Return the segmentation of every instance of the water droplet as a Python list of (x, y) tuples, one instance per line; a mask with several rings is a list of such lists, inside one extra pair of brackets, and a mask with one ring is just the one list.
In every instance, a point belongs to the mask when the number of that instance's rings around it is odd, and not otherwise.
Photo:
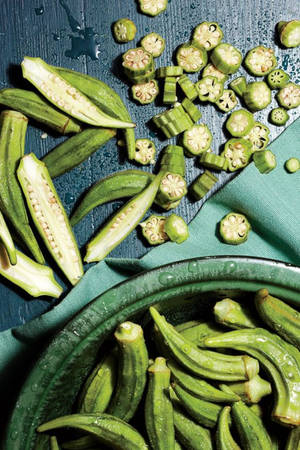
[(39, 6), (41, 7), (35, 8), (35, 14), (38, 16), (43, 14), (44, 12), (44, 7), (43, 5)]
[(194, 261), (188, 264), (188, 271), (192, 273), (197, 273), (199, 270), (198, 266), (199, 266), (198, 262)]
[(266, 342), (267, 340), (267, 339), (263, 337), (261, 337), (257, 338), (257, 341), (260, 342)]
[(56, 33), (52, 33), (53, 38), (55, 41), (59, 41), (61, 39), (60, 35)]
[(65, 201), (67, 204), (71, 204), (75, 199), (75, 197), (70, 193), (66, 193), (64, 197)]
[(166, 272), (159, 274), (159, 282), (163, 285), (171, 285), (174, 280), (174, 276), (170, 273)]
[(233, 273), (235, 272), (237, 268), (237, 264), (235, 262), (231, 261), (230, 262), (226, 262), (225, 265), (225, 269), (227, 273)]
[(186, 344), (182, 346), (182, 351), (186, 353), (189, 353), (191, 349), (189, 345), (187, 344)]
[(294, 374), (291, 372), (290, 371), (287, 375), (289, 379), (290, 379), (294, 378)]
[(15, 430), (10, 433), (10, 437), (12, 440), (16, 440), (18, 436), (18, 431)]

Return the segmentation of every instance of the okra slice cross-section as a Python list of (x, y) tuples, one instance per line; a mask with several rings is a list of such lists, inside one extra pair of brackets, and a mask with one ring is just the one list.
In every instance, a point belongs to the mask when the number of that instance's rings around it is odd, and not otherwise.
[(184, 179), (181, 175), (172, 173), (167, 171), (162, 178), (161, 181), (157, 197), (159, 201), (163, 203), (171, 201), (173, 202), (181, 199), (187, 192), (186, 183)]
[(247, 69), (252, 75), (257, 76), (263, 76), (268, 74), (275, 68), (277, 64), (277, 60), (274, 54), (274, 50), (270, 48), (267, 48), (263, 46), (258, 46), (249, 51), (246, 56), (245, 61), (245, 65)]
[(151, 33), (146, 35), (141, 41), (141, 46), (148, 52), (152, 54), (154, 58), (159, 57), (163, 52), (165, 48), (165, 39), (157, 33), (153, 32)]
[(269, 119), (271, 123), (277, 126), (281, 126), (285, 125), (288, 120), (289, 120), (289, 116), (285, 108), (279, 107), (278, 108), (274, 108), (270, 113)]
[(177, 51), (176, 56), (177, 64), (182, 67), (185, 72), (197, 72), (201, 70), (205, 66), (207, 62), (207, 53), (205, 49), (198, 47), (192, 43), (187, 43), (182, 45), (181, 45)]
[(221, 155), (227, 159), (228, 163), (228, 170), (232, 172), (240, 169), (246, 166), (249, 162), (252, 153), (251, 150), (251, 143), (243, 138), (232, 138), (225, 144), (225, 148)]
[(253, 115), (249, 111), (242, 109), (235, 111), (231, 114), (226, 123), (226, 127), (230, 134), (235, 137), (241, 137), (249, 133), (249, 132), (253, 127), (255, 123)]
[(243, 139), (249, 141), (251, 145), (251, 149), (252, 153), (258, 151), (263, 150), (267, 145), (269, 141), (269, 137), (268, 137), (270, 132), (269, 128), (265, 125), (259, 122), (255, 122), (254, 126), (253, 127), (248, 134), (243, 137)]
[(198, 81), (195, 85), (198, 92), (199, 99), (203, 102), (207, 101), (215, 103), (222, 95), (224, 90), (224, 86), (222, 82), (219, 81), (216, 77), (212, 76), (207, 76)]
[(264, 150), (257, 152), (256, 151), (253, 155), (253, 160), (256, 167), (262, 174), (266, 174), (270, 172), (275, 168), (277, 164), (275, 155), (269, 150), (268, 149), (264, 149)]
[(214, 48), (219, 44), (223, 37), (223, 33), (219, 26), (216, 22), (203, 22), (197, 26), (194, 31), (193, 35), (193, 39), (199, 46), (204, 48), (208, 51)]
[[(271, 91), (267, 84), (263, 81), (254, 82), (248, 83), (247, 87), (244, 93), (243, 98), (247, 107), (253, 112), (261, 110), (267, 107), (271, 102)], [(299, 90), (300, 92), (300, 87)], [(300, 98), (300, 93), (299, 96)]]
[(283, 87), (288, 83), (290, 78), (288, 74), (281, 69), (274, 69), (268, 74), (267, 78), (267, 82), (270, 88), (273, 89), (279, 89)]
[(294, 83), (290, 82), (279, 91), (276, 97), (280, 106), (285, 107), (283, 108), (290, 109), (297, 108), (300, 104), (300, 86)]
[(236, 107), (238, 102), (235, 94), (233, 90), (229, 89), (224, 89), (222, 96), (217, 100), (216, 104), (220, 110), (224, 112), (228, 112), (235, 108)]
[(145, 238), (148, 242), (148, 243), (152, 245), (156, 245), (161, 244), (165, 242), (169, 239), (165, 231), (165, 227), (166, 217), (162, 216), (154, 215), (149, 216), (144, 222), (140, 223), (140, 225), (142, 228), (142, 233)]
[(136, 142), (136, 150), (135, 161), (136, 161), (144, 165), (151, 164), (155, 163), (155, 155), (156, 151), (154, 143), (148, 139), (137, 139)]
[(233, 212), (228, 214), (221, 220), (219, 228), (220, 234), (222, 239), (226, 244), (237, 245), (242, 243), (246, 241), (249, 233), (251, 229), (251, 226), (246, 217), (242, 214), (234, 213)]
[(236, 72), (239, 68), (241, 64), (242, 60), (242, 55), (240, 51), (236, 48), (230, 44), (226, 43), (221, 43), (214, 48), (211, 54), (211, 60), (213, 64), (217, 69), (226, 74), (232, 74)]
[(148, 104), (153, 102), (157, 96), (159, 92), (159, 90), (158, 85), (156, 80), (151, 80), (145, 83), (133, 85), (131, 89), (132, 91), (133, 98), (142, 104)]
[(227, 81), (228, 77), (228, 75), (227, 75), (216, 68), (213, 64), (209, 63), (204, 68), (202, 72), (202, 78), (206, 77), (207, 76), (213, 76), (223, 83), (224, 83)]
[(139, 2), (140, 9), (142, 13), (152, 16), (155, 16), (163, 12), (167, 8), (168, 0), (138, 0)]
[(209, 149), (212, 141), (212, 135), (207, 125), (203, 124), (195, 125), (190, 129), (185, 131), (183, 135), (183, 144), (188, 153), (188, 156), (196, 156), (205, 151)]
[(113, 26), (113, 33), (116, 40), (121, 43), (125, 43), (130, 41), (134, 39), (137, 31), (136, 27), (133, 21), (127, 18), (123, 18), (116, 21)]
[(144, 75), (153, 68), (153, 57), (151, 54), (141, 47), (137, 47), (139, 48), (134, 48), (129, 50), (122, 55), (123, 62), (122, 63), (125, 72), (129, 77), (133, 76), (137, 76)]
[(300, 45), (300, 20), (292, 20), (288, 22), (282, 21), (278, 23), (278, 29), (280, 41), (282, 45), (288, 48), (291, 48), (296, 47)]

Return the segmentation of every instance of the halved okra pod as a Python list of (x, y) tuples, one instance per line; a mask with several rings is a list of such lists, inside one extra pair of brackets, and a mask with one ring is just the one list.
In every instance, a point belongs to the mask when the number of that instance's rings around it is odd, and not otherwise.
[(196, 200), (199, 200), (203, 198), (212, 188), (218, 180), (218, 178), (213, 175), (210, 171), (206, 170), (205, 169), (204, 173), (197, 177), (190, 187), (190, 191), (193, 196)]
[(300, 86), (294, 83), (290, 82), (280, 89), (276, 96), (277, 100), (280, 105), (281, 106), (286, 109), (290, 109), (297, 108), (300, 104)]
[(208, 51), (214, 48), (219, 44), (223, 37), (223, 33), (221, 29), (218, 24), (219, 23), (213, 22), (201, 22), (195, 29), (193, 33), (193, 39), (199, 46), (204, 48)]
[(201, 75), (202, 75), (202, 78), (204, 78), (208, 76), (212, 76), (216, 78), (224, 84), (228, 79), (228, 75), (227, 75), (216, 68), (213, 64), (209, 63), (204, 68)]
[(195, 84), (198, 94), (200, 101), (204, 102), (208, 101), (214, 103), (216, 103), (220, 98), (223, 95), (224, 87), (223, 83), (213, 76), (206, 76), (200, 80)]
[(221, 220), (219, 228), (220, 235), (224, 243), (234, 245), (238, 245), (244, 243), (248, 239), (248, 235), (251, 229), (251, 226), (246, 217), (242, 214), (232, 212), (228, 214)]
[(265, 125), (259, 122), (255, 122), (254, 126), (253, 127), (248, 134), (242, 138), (250, 142), (251, 146), (251, 151), (252, 153), (258, 151), (263, 150), (267, 145), (269, 141), (269, 137), (268, 137), (270, 132), (269, 128)]
[(141, 12), (148, 15), (152, 16), (156, 16), (166, 10), (168, 2), (168, 0), (138, 0), (140, 9)]
[(145, 165), (150, 164), (154, 164), (156, 151), (154, 143), (148, 139), (137, 139), (136, 142), (136, 154), (134, 159), (139, 163)]
[(117, 42), (124, 43), (126, 43), (133, 40), (135, 37), (137, 29), (133, 21), (127, 18), (121, 18), (114, 23), (113, 28), (113, 34)]
[(274, 108), (270, 113), (269, 117), (269, 121), (273, 124), (277, 126), (284, 126), (289, 119), (290, 118), (285, 108), (279, 107), (278, 108)]
[(151, 53), (154, 58), (159, 57), (163, 52), (165, 48), (165, 39), (157, 33), (153, 32), (149, 34), (148, 34), (142, 38), (141, 42), (141, 46), (148, 52)]
[(200, 47), (192, 42), (190, 43), (186, 43), (181, 45), (178, 49), (176, 53), (176, 58), (178, 66), (182, 67), (185, 72), (192, 73), (200, 71), (207, 63), (207, 58), (208, 60), (207, 53), (205, 48)]
[(225, 406), (220, 413), (218, 419), (216, 437), (216, 446), (217, 450), (242, 450), (237, 443), (236, 443), (231, 434), (229, 425), (231, 420), (230, 416), (231, 406)]
[(192, 156), (197, 156), (202, 153), (209, 149), (212, 141), (212, 135), (207, 125), (203, 124), (195, 125), (183, 133), (182, 143), (186, 151), (187, 156), (194, 157)]
[(276, 168), (277, 163), (276, 161), (276, 157), (271, 150), (265, 149), (264, 150), (257, 152), (256, 151), (253, 155), (253, 160), (256, 167), (262, 174), (267, 174)]
[[(247, 87), (244, 93), (243, 98), (246, 105), (252, 112), (256, 112), (265, 108), (271, 103), (271, 91), (267, 84), (263, 81), (259, 81), (255, 82), (247, 83)], [(300, 92), (300, 87), (298, 91)], [(300, 98), (300, 93), (299, 95)]]
[(228, 112), (235, 108), (237, 106), (238, 102), (235, 94), (233, 90), (229, 89), (224, 89), (222, 96), (217, 100), (216, 104), (221, 111), (224, 112)]
[(145, 238), (149, 244), (153, 245), (157, 245), (161, 244), (165, 242), (169, 239), (165, 231), (165, 225), (166, 217), (162, 216), (154, 215), (149, 216), (144, 222), (140, 223), (140, 225), (142, 228), (142, 233)]
[(146, 374), (148, 366), (148, 354), (143, 334), (142, 328), (137, 324), (128, 321), (119, 325), (114, 335), (118, 344), (120, 351), (119, 369), (116, 389), (108, 408), (108, 413), (127, 422), (132, 418), (138, 406), (143, 394), (146, 382)]
[(157, 96), (159, 92), (157, 81), (153, 79), (149, 81), (141, 84), (134, 84), (131, 88), (133, 98), (137, 101), (142, 104), (149, 104), (153, 102)]
[(44, 163), (38, 160), (35, 155), (31, 153), (23, 157), (17, 171), (17, 175), (20, 183), (31, 215), (38, 231), (53, 258), (71, 283), (75, 285), (83, 275), (83, 268), (80, 253), (76, 241), (69, 223), (68, 218)]
[(283, 21), (279, 22), (277, 26), (279, 35), (280, 41), (282, 45), (288, 48), (291, 48), (296, 47), (300, 45), (300, 20), (294, 20), (290, 21), (287, 21), (289, 22)]
[(258, 374), (250, 380), (243, 382), (239, 382), (229, 383), (228, 385), (231, 390), (245, 402), (250, 404), (253, 403), (259, 403), (262, 398), (267, 395), (271, 394), (272, 390), (271, 385), (268, 381), (261, 378)]
[(239, 68), (241, 64), (242, 60), (242, 55), (240, 51), (236, 48), (230, 44), (226, 43), (221, 43), (215, 47), (212, 52), (210, 57), (213, 64), (217, 69), (226, 74), (232, 74), (236, 72)]
[(270, 48), (267, 48), (263, 46), (259, 46), (250, 50), (247, 54), (245, 58), (245, 67), (252, 75), (257, 76), (262, 76), (266, 75), (272, 71), (277, 65), (277, 60), (274, 54), (274, 50)]
[(234, 111), (229, 117), (226, 122), (226, 128), (231, 135), (235, 137), (241, 137), (247, 135), (254, 126), (255, 122), (253, 115), (248, 111), (244, 109), (239, 109), (241, 110)]
[(239, 303), (229, 298), (225, 298), (215, 304), (214, 309), (214, 316), (216, 321), (222, 325), (224, 325), (234, 329), (253, 328), (258, 327), (258, 322), (253, 316), (250, 310), (246, 306)]
[(238, 170), (247, 166), (250, 160), (252, 153), (251, 148), (251, 144), (249, 141), (242, 138), (232, 138), (226, 142), (224, 150), (221, 154), (221, 156), (224, 156), (228, 163), (227, 169), (231, 172)]
[(11, 235), (1, 211), (0, 212), (0, 241), (1, 243), (4, 247), (7, 253), (11, 265), (15, 265), (17, 261), (16, 249), (12, 238)]
[(280, 89), (286, 85), (289, 81), (290, 77), (289, 76), (286, 72), (281, 69), (277, 69), (272, 70), (268, 75), (267, 78), (267, 82), (270, 88), (273, 89)]

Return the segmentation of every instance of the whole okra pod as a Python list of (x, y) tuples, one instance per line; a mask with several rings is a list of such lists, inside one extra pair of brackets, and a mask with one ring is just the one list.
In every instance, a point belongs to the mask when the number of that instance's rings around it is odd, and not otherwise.
[(258, 325), (257, 321), (252, 316), (250, 311), (243, 305), (229, 298), (225, 298), (215, 304), (214, 308), (214, 312), (215, 320), (219, 323), (227, 326), (234, 329), (253, 328), (257, 327)]
[(239, 446), (235, 441), (232, 436), (230, 430), (230, 416), (231, 406), (225, 406), (219, 415), (218, 420), (216, 436), (216, 444), (217, 450), (242, 450)]

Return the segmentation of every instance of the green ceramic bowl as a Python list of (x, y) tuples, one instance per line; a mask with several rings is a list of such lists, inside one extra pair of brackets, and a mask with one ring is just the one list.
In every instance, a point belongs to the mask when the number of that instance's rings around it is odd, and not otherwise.
[(118, 324), (128, 319), (141, 320), (143, 325), (147, 323), (148, 317), (147, 312), (150, 305), (155, 305), (166, 314), (171, 321), (178, 322), (198, 317), (204, 309), (211, 308), (216, 299), (228, 296), (243, 296), (251, 301), (253, 297), (250, 293), (265, 287), (273, 294), (295, 305), (300, 305), (300, 268), (283, 263), (261, 259), (242, 257), (208, 257), (182, 261), (157, 268), (132, 277), (128, 280), (105, 292), (78, 313), (52, 340), (30, 373), (20, 393), (6, 432), (5, 450), (48, 449), (48, 436), (35, 433), (36, 427), (45, 421), (71, 412), (72, 405), (83, 381), (96, 361), (103, 341), (108, 337)]

